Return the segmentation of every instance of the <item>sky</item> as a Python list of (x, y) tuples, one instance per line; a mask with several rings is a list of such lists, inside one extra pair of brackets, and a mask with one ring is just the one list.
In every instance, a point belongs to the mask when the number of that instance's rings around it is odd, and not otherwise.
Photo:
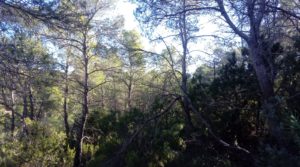
[[(211, 54), (216, 46), (214, 45), (212, 40), (208, 38), (204, 39), (198, 40), (196, 41), (198, 42), (190, 44), (190, 48), (196, 48), (190, 51), (194, 53), (192, 53), (190, 63), (188, 66), (188, 73), (192, 73), (204, 62), (209, 60), (209, 57), (207, 53)], [(125, 20), (124, 23), (124, 29), (128, 30), (132, 30), (134, 29), (141, 32), (141, 30), (138, 22), (133, 14), (134, 11), (137, 6), (137, 5), (131, 3), (127, 0), (118, 0), (115, 10), (116, 14), (118, 14), (123, 15)], [(210, 19), (206, 16), (200, 18), (200, 21), (201, 25), (199, 25), (201, 30), (197, 35), (210, 34), (214, 34), (215, 36), (219, 28), (217, 25), (210, 23)], [(143, 47), (144, 45), (146, 50), (154, 51), (159, 53), (161, 50), (165, 48), (165, 45), (161, 44), (157, 44), (151, 43), (149, 41), (146, 37), (142, 37)], [(157, 28), (157, 32), (159, 32), (161, 36), (166, 36), (171, 33), (169, 32), (164, 27), (161, 27)], [(170, 39), (166, 42), (173, 45), (176, 43)], [(175, 47), (180, 48), (180, 44)]]
[(131, 3), (126, 0), (119, 0), (117, 3), (115, 11), (120, 14), (124, 16), (125, 20), (124, 25), (124, 27), (126, 30), (139, 29), (138, 23), (135, 18), (133, 14), (134, 11), (137, 6), (136, 5)]
[[(124, 30), (136, 30), (140, 32), (142, 37), (142, 41), (143, 49), (149, 51), (159, 53), (167, 47), (162, 43), (154, 42), (150, 42), (150, 40), (142, 35), (143, 34), (138, 22), (135, 18), (134, 14), (133, 14), (137, 6), (137, 5), (129, 2), (129, 0), (116, 0), (117, 2), (113, 12), (109, 11), (108, 13), (109, 17), (119, 15), (123, 15), (124, 19)], [(189, 43), (189, 48), (190, 54), (187, 66), (188, 73), (193, 74), (196, 70), (199, 67), (203, 64), (208, 62), (212, 62), (213, 58), (212, 54), (215, 49), (220, 47), (225, 48), (227, 47), (222, 46), (212, 39), (214, 38), (202, 38), (193, 43)], [(200, 30), (197, 35), (219, 35), (225, 37), (223, 32), (220, 32), (222, 28), (218, 25), (214, 24), (210, 21), (212, 18), (208, 16), (202, 16), (198, 18), (200, 23), (198, 26)], [(162, 26), (156, 27), (156, 33), (163, 37), (173, 34)], [(175, 46), (180, 52), (181, 46), (179, 41), (175, 41), (170, 38), (164, 39), (168, 46)], [(52, 51), (57, 50), (51, 45), (47, 45)], [(59, 52), (53, 53), (56, 58), (59, 57)], [(101, 15), (98, 16), (101, 17)]]

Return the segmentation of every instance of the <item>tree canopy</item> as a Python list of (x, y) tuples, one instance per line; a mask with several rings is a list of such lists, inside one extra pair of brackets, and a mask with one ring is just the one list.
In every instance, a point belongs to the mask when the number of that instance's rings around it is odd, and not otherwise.
[[(95, 166), (112, 167), (171, 167), (226, 166), (231, 167), (300, 166), (300, 12), (300, 6), (298, 0), (245, 0), (241, 1), (227, 0), (131, 0), (127, 2), (135, 4), (134, 16), (140, 25), (131, 31), (122, 27), (127, 20), (114, 8), (120, 1), (100, 0), (0, 0), (0, 166), (8, 167), (55, 166), (91, 167)], [(206, 33), (207, 28), (218, 27), (214, 34)]]

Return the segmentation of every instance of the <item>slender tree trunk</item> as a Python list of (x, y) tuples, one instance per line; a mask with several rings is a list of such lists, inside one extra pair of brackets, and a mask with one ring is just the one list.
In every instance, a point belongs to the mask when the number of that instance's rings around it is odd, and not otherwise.
[[(192, 122), (191, 117), (188, 99), (187, 99), (186, 95), (188, 95), (187, 80), (187, 63), (188, 45), (188, 37), (186, 23), (186, 13), (183, 13), (180, 17), (180, 34), (183, 52), (181, 65), (182, 69), (182, 71), (181, 90), (182, 90), (184, 95), (182, 100), (183, 102), (183, 109), (185, 113), (186, 125), (187, 123), (188, 129), (192, 130), (194, 127)], [(185, 0), (183, 2), (183, 7), (185, 10), (186, 3), (185, 5)]]
[(28, 116), (28, 111), (27, 96), (25, 95), (23, 95), (23, 107), (22, 122), (23, 125), (22, 129), (24, 134), (27, 135), (28, 135), (28, 131), (27, 126), (25, 120)]
[(11, 117), (11, 136), (14, 136), (15, 126), (15, 112), (16, 111), (12, 110)]
[(12, 111), (11, 116), (11, 135), (14, 136), (15, 124), (15, 107), (16, 109), (15, 104), (15, 92), (13, 89), (11, 92), (12, 105), (12, 109), (11, 113)]
[(117, 104), (116, 91), (116, 84), (114, 78), (113, 79), (113, 105), (114, 111), (117, 111)]
[(128, 85), (127, 103), (127, 107), (128, 111), (130, 111), (132, 107), (131, 105), (132, 91), (132, 83), (131, 78)]
[(74, 167), (79, 167), (84, 166), (84, 165), (82, 161), (82, 147), (83, 143), (84, 131), (88, 114), (88, 91), (89, 93), (88, 86), (88, 64), (89, 62), (87, 53), (86, 38), (86, 33), (84, 37), (83, 48), (83, 54), (84, 66), (83, 93), (82, 113), (81, 118), (79, 123), (79, 127), (76, 139), (75, 152), (74, 163)]
[(64, 121), (66, 137), (66, 149), (68, 145), (68, 143), (70, 130), (68, 121), (68, 104), (67, 99), (68, 101), (69, 87), (68, 79), (69, 63), (69, 56), (67, 56), (65, 70), (65, 77), (64, 75), (65, 81), (64, 94), (63, 107)]
[(23, 95), (23, 111), (22, 118), (25, 119), (28, 115), (28, 107), (27, 96), (25, 95)]
[(64, 118), (65, 132), (68, 139), (69, 137), (69, 130), (68, 115), (68, 111), (67, 113), (68, 107), (67, 101), (68, 97), (68, 86), (66, 83), (64, 91), (65, 96), (64, 94), (64, 97), (63, 106)]
[(104, 97), (104, 93), (103, 86), (100, 87), (101, 93), (101, 107), (104, 108), (105, 106)]
[(30, 119), (33, 120), (34, 120), (34, 105), (33, 98), (32, 89), (30, 85), (29, 92), (29, 97), (30, 111)]
[(9, 103), (6, 97), (6, 96), (3, 86), (1, 89), (1, 95), (3, 99), (3, 104), (6, 110), (12, 111), (11, 112), (11, 118), (10, 127), (11, 135), (13, 138), (15, 127), (15, 92), (13, 89), (11, 92), (11, 103)]
[(184, 93), (183, 100), (182, 98), (183, 104), (182, 102), (184, 112), (185, 112), (186, 119), (186, 123), (189, 129), (192, 130), (194, 127), (192, 122), (191, 117), (189, 106), (189, 104), (188, 100), (186, 96), (188, 91), (187, 90), (187, 80), (186, 67), (184, 62), (182, 65), (182, 83), (181, 88), (182, 86), (182, 90)]

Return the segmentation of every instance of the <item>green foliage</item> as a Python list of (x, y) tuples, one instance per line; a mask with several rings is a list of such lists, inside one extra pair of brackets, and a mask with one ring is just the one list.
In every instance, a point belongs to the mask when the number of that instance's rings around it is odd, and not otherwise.
[(266, 167), (280, 167), (284, 166), (289, 167), (298, 166), (300, 165), (299, 156), (289, 154), (287, 150), (283, 148), (279, 148), (266, 144), (262, 150), (260, 150), (260, 157), (258, 157), (257, 161), (257, 166)]
[(64, 133), (60, 132), (53, 131), (53, 129), (49, 129), (47, 126), (31, 120), (27, 119), (25, 120), (28, 130), (28, 135), (23, 137), (19, 140), (15, 140), (8, 142), (11, 138), (2, 138), (2, 141), (5, 141), (5, 143), (1, 145), (1, 151), (2, 157), (0, 162), (0, 166), (20, 166), (24, 167), (39, 166), (71, 166), (74, 154), (73, 150), (67, 149), (65, 151), (64, 142), (66, 138)]
[(145, 64), (144, 53), (139, 49), (142, 49), (141, 38), (141, 37), (137, 31), (131, 30), (133, 31), (124, 31), (123, 34), (123, 39), (122, 43), (127, 51), (127, 54), (126, 59), (124, 62), (127, 66), (138, 67), (136, 66), (141, 66)]
[[(222, 66), (216, 71), (215, 78), (204, 78), (200, 72), (192, 78), (190, 91), (193, 102), (199, 109), (204, 114), (212, 121), (219, 134), (222, 134), (222, 138), (233, 143), (239, 141), (243, 142), (247, 138), (251, 138), (249, 135), (255, 131), (255, 126), (257, 126), (257, 122), (254, 122), (256, 115), (259, 111), (259, 105), (260, 94), (258, 90), (258, 86), (252, 66), (246, 62), (247, 55), (236, 55), (236, 53), (230, 53), (227, 58), (227, 63)], [(242, 60), (238, 60), (236, 56), (242, 56)]]
[(295, 166), (299, 166), (300, 164), (300, 135), (299, 137), (300, 131), (300, 120), (294, 115), (290, 112), (286, 111), (285, 112), (282, 116), (282, 125), (281, 129), (284, 133), (284, 136), (280, 136), (282, 137), (282, 143), (276, 143), (267, 141), (270, 140), (269, 138), (266, 138), (260, 145), (259, 150), (259, 154), (256, 160), (257, 167), (258, 166), (273, 166), (277, 167), (284, 166), (290, 167)]
[[(0, 167), (58, 166), (67, 167), (73, 166), (76, 148), (82, 147), (82, 163), (86, 166), (134, 167), (138, 166), (155, 167), (209, 167), (300, 166), (300, 47), (299, 37), (277, 39), (272, 42), (264, 39), (282, 35), (272, 34), (268, 24), (274, 20), (281, 20), (270, 26), (280, 33), (281, 28), (276, 26), (286, 23), (289, 35), (300, 33), (296, 26), (289, 26), (296, 17), (292, 16), (296, 6), (283, 0), (276, 4), (286, 10), (273, 16), (276, 19), (263, 18), (261, 30), (269, 35), (257, 32), (257, 42), (262, 60), (259, 65), (265, 66), (267, 75), (274, 84), (275, 96), (269, 99), (262, 97), (256, 76), (260, 70), (254, 70), (250, 58), (251, 49), (243, 48), (234, 50), (218, 48), (213, 53), (212, 62), (201, 65), (188, 79), (188, 98), (192, 102), (186, 107), (180, 86), (185, 87), (184, 81), (180, 81), (185, 64), (180, 53), (183, 47), (189, 57), (200, 48), (191, 48), (190, 42), (199, 40), (194, 35), (199, 30), (197, 14), (204, 14), (208, 12), (197, 12), (189, 9), (199, 5), (199, 1), (130, 0), (137, 3), (136, 17), (146, 25), (143, 32), (149, 36), (162, 32), (155, 32), (153, 28), (164, 26), (178, 35), (158, 38), (167, 47), (159, 54), (144, 51), (142, 37), (138, 31), (119, 31), (123, 21), (122, 16), (112, 20), (106, 16), (114, 1), (28, 0), (22, 1), (12, 0), (6, 1), (0, 0), (0, 45)], [(224, 3), (229, 13), (234, 14), (237, 8), (244, 3)], [(186, 127), (186, 114), (188, 109), (192, 109), (191, 118), (194, 127)], [(167, 112), (163, 112), (173, 98), (179, 99)], [(217, 138), (229, 143), (230, 147), (221, 145)], [(214, 3), (201, 1), (201, 8)], [(68, 60), (62, 63), (60, 56), (65, 54)], [(252, 13), (254, 18), (259, 15), (259, 8), (254, 8), (257, 12)], [(40, 35), (40, 30), (49, 35), (50, 39)], [(284, 15), (291, 15), (287, 22), (283, 21)], [(237, 18), (244, 25), (245, 18)], [(204, 125), (200, 114), (209, 125)], [(252, 38), (246, 41), (251, 47)], [(241, 148), (249, 150), (249, 154), (245, 153)], [(154, 60), (156, 69), (151, 69), (153, 64)], [(169, 37), (175, 39), (170, 44)], [(87, 114), (87, 123), (83, 116)], [(177, 45), (181, 40), (182, 46)]]
[[(164, 166), (177, 158), (181, 150), (185, 150), (186, 146), (182, 137), (182, 131), (185, 126), (181, 123), (175, 123), (177, 120), (170, 120), (167, 124), (161, 120), (155, 120), (156, 123), (152, 123), (143, 130), (134, 141), (137, 144), (130, 145), (129, 150), (125, 153), (123, 161), (125, 166), (138, 166), (148, 164), (148, 166)], [(134, 111), (124, 113), (123, 115), (119, 115), (119, 113), (113, 112), (107, 114), (103, 113), (98, 116), (100, 119), (93, 123), (93, 126), (101, 124), (101, 129), (104, 135), (99, 138), (98, 145), (99, 150), (95, 154), (95, 158), (91, 161), (90, 166), (103, 163), (113, 157), (120, 147), (123, 142), (136, 131), (137, 127), (143, 123), (147, 116), (137, 110), (132, 110)], [(95, 121), (93, 116), (91, 121)]]

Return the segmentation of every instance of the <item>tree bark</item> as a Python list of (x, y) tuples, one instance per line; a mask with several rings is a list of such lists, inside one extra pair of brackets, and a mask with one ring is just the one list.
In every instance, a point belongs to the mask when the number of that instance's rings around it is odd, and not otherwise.
[(273, 86), (274, 84), (271, 79), (271, 76), (268, 71), (268, 68), (265, 63), (263, 56), (262, 51), (259, 47), (260, 46), (250, 43), (249, 44), (250, 52), (252, 60), (253, 67), (254, 67), (259, 84), (261, 91), (265, 100), (267, 100), (272, 97), (274, 96), (274, 91)]
[(28, 131), (27, 126), (25, 120), (28, 116), (28, 108), (27, 99), (26, 95), (23, 95), (23, 107), (22, 122), (22, 127), (23, 125), (22, 129), (24, 134), (27, 135), (28, 135)]
[(105, 97), (104, 93), (103, 86), (100, 86), (101, 94), (101, 107), (104, 108), (105, 106), (105, 100), (104, 95)]
[[(262, 93), (265, 100), (266, 100), (274, 96), (274, 92), (273, 87), (274, 84), (268, 71), (268, 64), (265, 62), (263, 53), (262, 42), (260, 38), (260, 28), (264, 14), (266, 5), (266, 1), (263, 1), (258, 4), (254, 4), (252, 3), (257, 3), (259, 2), (247, 3), (247, 18), (248, 16), (250, 21), (249, 25), (250, 27), (250, 31), (249, 35), (246, 34), (242, 31), (233, 23), (226, 10), (225, 9), (223, 0), (215, 0), (218, 4), (220, 13), (221, 13), (227, 23), (234, 32), (247, 42), (248, 46), (250, 50), (250, 57), (252, 61), (256, 74), (259, 84), (261, 92)], [(259, 9), (254, 8), (254, 5), (258, 5)]]
[(132, 80), (130, 79), (128, 86), (127, 102), (127, 107), (128, 111), (130, 111), (132, 107), (131, 105), (132, 91)]
[[(181, 84), (181, 88), (184, 93), (184, 94), (188, 94), (187, 85), (187, 63), (188, 45), (188, 37), (186, 23), (186, 13), (183, 13), (180, 17), (179, 23), (180, 25), (180, 35), (182, 46), (183, 51), (182, 56), (182, 60), (181, 64), (182, 70), (181, 79), (182, 77)], [(183, 100), (182, 98), (183, 104), (182, 102), (184, 113), (185, 111), (186, 126), (187, 124), (188, 129), (192, 130), (194, 127), (193, 122), (192, 124), (191, 116), (190, 112), (188, 98), (187, 100), (186, 96), (183, 96)], [(182, 5), (184, 9), (182, 10), (186, 10), (185, 9), (186, 4), (184, 3), (187, 1), (184, 0)]]
[(86, 40), (87, 33), (84, 33), (83, 48), (82, 46), (83, 53), (82, 51), (83, 57), (84, 70), (83, 83), (83, 94), (82, 113), (79, 124), (79, 128), (77, 133), (75, 149), (74, 166), (75, 167), (80, 167), (84, 166), (83, 162), (82, 161), (82, 150), (84, 131), (85, 127), (87, 118), (88, 116), (88, 94), (89, 90), (88, 83), (88, 65), (89, 61), (87, 53), (87, 49)]
[[(249, 24), (250, 30), (249, 34), (246, 34), (234, 24), (225, 9), (223, 0), (215, 0), (218, 4), (220, 13), (222, 14), (225, 20), (232, 30), (243, 39), (246, 41), (250, 50), (250, 56), (256, 75), (263, 98), (262, 101), (262, 106), (263, 112), (267, 118), (267, 123), (269, 127), (272, 136), (273, 136), (277, 139), (282, 137), (282, 136), (278, 121), (279, 121), (278, 114), (278, 108), (276, 100), (274, 98), (275, 94), (274, 89), (274, 75), (272, 69), (272, 64), (266, 59), (266, 55), (264, 55), (264, 49), (262, 45), (263, 43), (263, 39), (261, 39), (261, 24), (263, 23), (263, 19), (266, 14), (268, 3), (266, 0), (256, 1), (247, 1), (246, 7), (247, 9), (247, 16), (249, 20)], [(258, 111), (257, 115), (257, 119), (261, 118)], [(277, 142), (281, 143), (280, 138)], [(259, 122), (259, 120), (256, 121)], [(259, 129), (259, 127), (256, 128)]]
[(22, 118), (25, 119), (28, 115), (28, 106), (27, 99), (26, 95), (23, 95), (23, 113)]
[(32, 89), (30, 85), (29, 90), (29, 101), (30, 107), (29, 105), (30, 109), (30, 119), (33, 120), (34, 120), (34, 105), (33, 98)]
[(67, 99), (68, 101), (69, 87), (68, 73), (69, 69), (69, 57), (67, 54), (66, 62), (64, 78), (65, 80), (64, 95), (63, 106), (64, 122), (65, 127), (66, 139), (66, 149), (68, 145), (68, 143), (70, 130), (69, 126), (68, 117), (68, 104)]
[(12, 106), (12, 108), (11, 113), (12, 111), (11, 116), (11, 135), (14, 136), (15, 124), (15, 107), (16, 109), (15, 102), (15, 92), (13, 89), (11, 92)]

